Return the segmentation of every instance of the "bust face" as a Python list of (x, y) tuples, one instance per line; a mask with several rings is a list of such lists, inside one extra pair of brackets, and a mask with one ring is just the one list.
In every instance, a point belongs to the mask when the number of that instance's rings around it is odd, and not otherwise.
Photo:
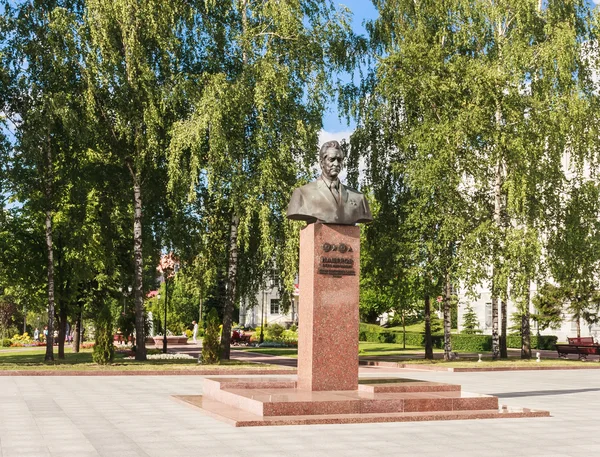
[(337, 149), (333, 148), (328, 148), (324, 155), (320, 161), (320, 165), (324, 176), (330, 180), (336, 180), (342, 168), (343, 164), (343, 155), (341, 151)]

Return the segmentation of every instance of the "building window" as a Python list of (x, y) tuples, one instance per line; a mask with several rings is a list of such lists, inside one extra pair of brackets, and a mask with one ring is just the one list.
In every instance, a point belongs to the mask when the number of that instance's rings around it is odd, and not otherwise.
[(278, 299), (271, 299), (270, 304), (270, 314), (279, 314), (280, 312), (280, 300)]
[(485, 304), (485, 322), (486, 328), (488, 328), (492, 327), (492, 304), (491, 302)]

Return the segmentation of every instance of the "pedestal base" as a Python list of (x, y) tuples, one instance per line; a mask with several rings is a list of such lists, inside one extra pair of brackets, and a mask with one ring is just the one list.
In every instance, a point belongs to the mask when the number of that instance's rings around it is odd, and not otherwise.
[(198, 407), (211, 416), (235, 426), (247, 426), (387, 422), (529, 417), (546, 417), (550, 414), (546, 411), (498, 407), (498, 397), (461, 392), (461, 386), (457, 385), (402, 379), (369, 379), (361, 380), (357, 390), (316, 392), (297, 389), (295, 381), (272, 378), (206, 378), (204, 382), (204, 396), (175, 396), (180, 400)]

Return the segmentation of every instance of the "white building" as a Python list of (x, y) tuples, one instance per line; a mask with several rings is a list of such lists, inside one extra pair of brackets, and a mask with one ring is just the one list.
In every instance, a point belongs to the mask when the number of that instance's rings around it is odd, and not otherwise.
[[(459, 333), (463, 328), (464, 316), (467, 306), (470, 304), (477, 316), (479, 327), (483, 334), (492, 334), (492, 305), (490, 289), (487, 284), (483, 284), (475, 291), (479, 298), (474, 298), (466, 295), (463, 290), (459, 292), (458, 319), (458, 327)], [(556, 335), (559, 341), (566, 341), (568, 337), (573, 337), (577, 336), (577, 322), (571, 318), (571, 316), (565, 314), (562, 325), (559, 329), (545, 329), (539, 332), (542, 335)], [(591, 336), (595, 337), (597, 341), (600, 337), (600, 324), (588, 325), (583, 319), (581, 322), (581, 336)], [(512, 322), (513, 314), (518, 312), (516, 305), (510, 299), (507, 303), (507, 328), (510, 335), (510, 327), (520, 326), (520, 322)], [(535, 336), (538, 332), (536, 327), (536, 323), (532, 319), (531, 330), (531, 334)], [(531, 293), (532, 297), (536, 295), (537, 291), (536, 285), (532, 282)], [(535, 313), (534, 305), (530, 303), (530, 313)], [(501, 322), (500, 309), (500, 302), (498, 303), (499, 313), (499, 327)]]
[(256, 328), (260, 326), (262, 321), (266, 325), (276, 323), (285, 326), (298, 322), (298, 304), (299, 300), (298, 291), (298, 285), (296, 284), (292, 302), (287, 313), (284, 313), (278, 289), (275, 287), (269, 288), (267, 287), (258, 291), (255, 298), (258, 305), (251, 306), (249, 299), (240, 304), (240, 325)]

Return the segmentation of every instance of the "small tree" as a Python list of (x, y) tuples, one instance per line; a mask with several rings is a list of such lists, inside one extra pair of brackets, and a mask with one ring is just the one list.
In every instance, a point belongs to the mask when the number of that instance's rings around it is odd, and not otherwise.
[(531, 316), (536, 323), (539, 332), (548, 328), (559, 329), (563, 321), (563, 310), (566, 298), (561, 288), (549, 283), (545, 283), (538, 291), (538, 294), (532, 299), (536, 312)]
[(112, 326), (112, 317), (111, 312), (108, 306), (104, 305), (100, 311), (96, 320), (95, 343), (93, 351), (93, 361), (98, 364), (105, 365), (111, 363), (114, 358), (114, 350)]
[(202, 364), (219, 364), (220, 358), (219, 322), (218, 314), (216, 309), (212, 307), (206, 319), (206, 327), (202, 347), (201, 358), (200, 360)]
[(463, 333), (468, 334), (475, 334), (479, 328), (479, 322), (476, 313), (470, 303), (466, 307), (465, 313), (463, 316)]

